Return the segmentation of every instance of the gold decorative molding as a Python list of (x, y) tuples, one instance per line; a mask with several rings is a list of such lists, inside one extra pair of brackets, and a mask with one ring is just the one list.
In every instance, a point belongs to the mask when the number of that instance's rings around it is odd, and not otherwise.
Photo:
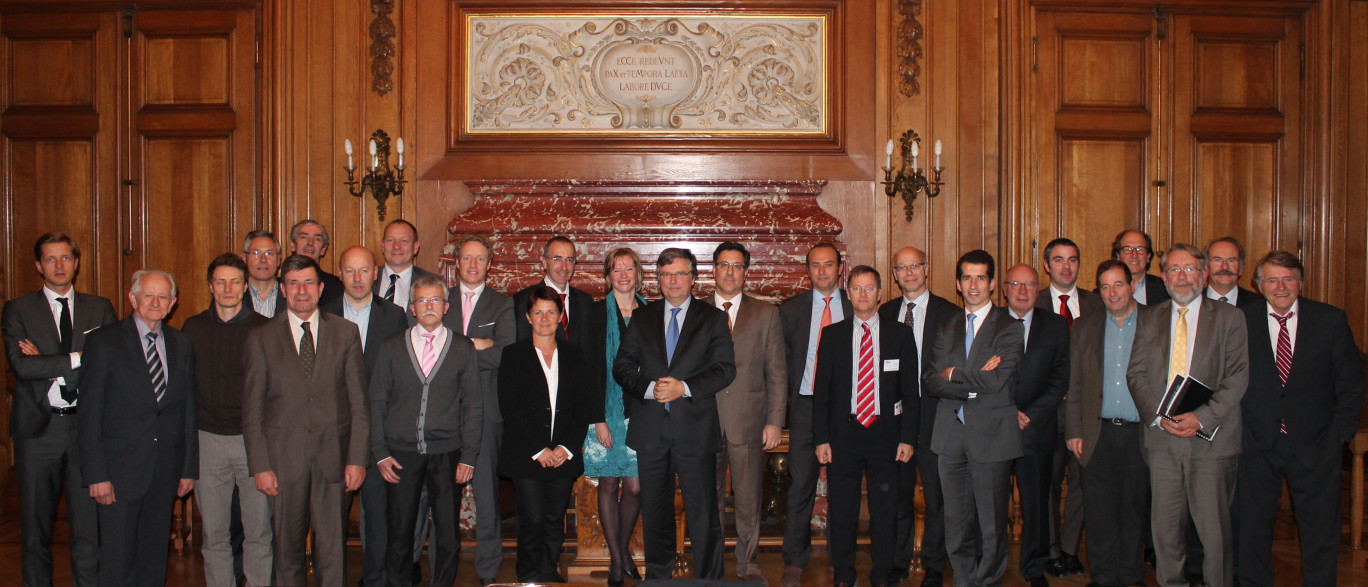
[(924, 36), (924, 28), (919, 19), (922, 9), (922, 0), (899, 0), (899, 11), (903, 18), (897, 28), (897, 45), (899, 86), (902, 95), (909, 97), (920, 94), (921, 89), (918, 79), (921, 73), (920, 58), (924, 55), (921, 43)]
[(372, 89), (379, 95), (383, 96), (393, 90), (392, 74), (394, 70), (393, 59), (395, 52), (394, 39), (397, 33), (397, 28), (390, 16), (394, 9), (395, 0), (371, 0), (371, 11), (375, 15), (369, 26), (372, 82)]

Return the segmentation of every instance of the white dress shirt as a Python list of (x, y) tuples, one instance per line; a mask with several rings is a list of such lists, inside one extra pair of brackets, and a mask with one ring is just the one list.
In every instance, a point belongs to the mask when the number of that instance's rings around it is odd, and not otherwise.
[[(1289, 333), (1290, 350), (1294, 355), (1297, 342), (1298, 325), (1300, 316), (1299, 309), (1299, 301), (1294, 302), (1289, 311), (1293, 314), (1287, 321), (1287, 326)], [(1266, 304), (1268, 313), (1267, 322), (1268, 323), (1271, 346), (1274, 351), (1276, 357), (1279, 333), (1281, 328), (1278, 320), (1272, 316), (1276, 313), (1270, 304)]]
[[(73, 320), (73, 336), (75, 335), (74, 326), (75, 315), (74, 310), (74, 301), (76, 294), (74, 287), (70, 288), (66, 294), (60, 294), (44, 286), (42, 290), (50, 307), (57, 332), (60, 333), (61, 327), (60, 321), (61, 305), (56, 299), (60, 297), (66, 298), (68, 310)], [(61, 397), (60, 387), (66, 384), (64, 377), (53, 378), (47, 394), (50, 405), (57, 408), (65, 408), (74, 405), (67, 402)], [(78, 369), (81, 365), (81, 353), (72, 351), (69, 355), (71, 369)]]
[(1080, 317), (1081, 306), (1079, 302), (1079, 291), (1076, 285), (1068, 292), (1060, 291), (1051, 283), (1048, 289), (1050, 296), (1050, 307), (1054, 313), (1062, 315), (1060, 311), (1060, 295), (1069, 295), (1069, 297), (1066, 303), (1074, 319)]
[[(541, 350), (534, 348), (534, 353), (538, 359), (547, 384), (549, 403), (551, 407), (550, 416), (551, 420), (549, 436), (553, 437), (556, 423), (556, 409), (558, 400), (559, 366), (559, 360), (560, 354), (557, 349), (552, 352), (552, 358), (548, 363)], [(568, 455), (567, 460), (573, 459), (574, 453), (562, 445), (558, 445), (558, 448), (564, 449)], [(546, 448), (532, 456), (532, 460), (539, 458), (546, 450)]]
[(296, 351), (299, 352), (300, 340), (303, 334), (302, 323), (308, 321), (311, 325), (310, 327), (316, 354), (319, 347), (319, 326), (321, 321), (319, 312), (316, 308), (314, 312), (307, 320), (301, 320), (295, 313), (287, 311), (287, 317)]
[[(1203, 299), (1199, 297), (1187, 306), (1188, 311), (1185, 317), (1187, 325), (1187, 364), (1179, 371), (1185, 375), (1189, 374), (1193, 358), (1196, 353), (1197, 329)], [(1170, 347), (1169, 351), (1171, 360), (1172, 345), (1176, 337), (1176, 329), (1179, 317), (1178, 309), (1183, 308), (1173, 299), (1170, 315)]]
[(391, 275), (397, 275), (398, 279), (394, 282), (395, 290), (393, 303), (406, 310), (408, 307), (414, 269), (414, 265), (410, 264), (406, 269), (395, 273), (388, 265), (384, 265), (381, 272), (379, 293), (383, 297), (389, 287)]
[[(714, 305), (728, 314), (729, 323), (734, 327), (738, 315), (740, 302), (743, 296), (743, 292), (738, 292), (735, 297), (729, 299), (725, 298), (719, 293), (715, 292), (714, 297)], [(724, 303), (731, 302), (730, 308), (724, 309)]]
[(551, 288), (559, 294), (563, 296), (563, 310), (567, 324), (570, 319), (571, 314), (571, 310), (570, 306), (571, 302), (571, 296), (569, 296), (570, 289), (568, 285), (564, 288), (557, 286), (549, 277), (544, 279), (544, 284)]
[(1237, 305), (1238, 301), (1239, 287), (1234, 287), (1226, 294), (1220, 294), (1213, 288), (1209, 286), (1205, 288), (1208, 298), (1219, 301), (1223, 301), (1222, 297), (1226, 298), (1225, 302), (1231, 305)]

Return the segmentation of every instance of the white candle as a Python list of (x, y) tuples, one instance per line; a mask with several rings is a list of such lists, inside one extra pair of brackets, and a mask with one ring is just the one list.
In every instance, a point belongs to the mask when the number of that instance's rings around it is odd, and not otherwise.
[(353, 151), (353, 146), (350, 140), (346, 139), (344, 142), (344, 150), (347, 156), (348, 161), (347, 165), (347, 169), (350, 170), (354, 169), (353, 158), (352, 159)]
[(377, 144), (373, 138), (369, 143), (369, 152), (372, 158), (372, 166), (371, 168), (374, 172), (378, 167)]
[(887, 169), (891, 169), (891, 157), (894, 150), (894, 141), (891, 139), (889, 139), (886, 144), (885, 152), (886, 156), (885, 165), (884, 167)]
[(913, 142), (910, 144), (910, 148), (912, 160), (912, 168), (915, 169), (917, 168), (917, 160), (919, 156), (919, 146), (917, 142)]
[(402, 138), (397, 139), (396, 147), (398, 158), (397, 163), (399, 167), (403, 167), (404, 147), (404, 142)]
[(934, 144), (935, 162), (936, 168), (939, 169), (941, 168), (941, 157), (943, 149), (942, 141), (938, 139)]

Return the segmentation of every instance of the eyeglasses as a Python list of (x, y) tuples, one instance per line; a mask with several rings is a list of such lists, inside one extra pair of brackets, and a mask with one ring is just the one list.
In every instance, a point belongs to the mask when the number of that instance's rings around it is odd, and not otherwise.
[(279, 251), (263, 250), (251, 250), (253, 251), (248, 251), (247, 255), (251, 257), (262, 258), (273, 258), (279, 255)]
[(1195, 266), (1186, 266), (1184, 267), (1168, 267), (1165, 271), (1171, 275), (1176, 277), (1181, 273), (1189, 274), (1190, 275), (1203, 270), (1199, 267)]
[(440, 305), (446, 302), (446, 300), (440, 297), (430, 297), (426, 298), (420, 298), (411, 301), (415, 306), (432, 305)]
[(849, 292), (853, 294), (862, 292), (871, 294), (876, 293), (880, 290), (878, 287), (874, 285), (861, 286), (848, 286)]
[(1036, 289), (1038, 285), (1038, 282), (1009, 281), (1005, 283), (1006, 286), (1016, 288)]
[(746, 265), (742, 263), (720, 262), (715, 265), (716, 269), (720, 270), (723, 269), (736, 270), (738, 271), (746, 269)]
[(1134, 254), (1139, 254), (1148, 253), (1148, 248), (1141, 246), (1132, 246), (1130, 247), (1123, 247), (1120, 249), (1121, 253)]
[(920, 263), (914, 263), (894, 265), (893, 270), (900, 273), (908, 270), (915, 269), (920, 269), (926, 266), (926, 262)]
[(659, 272), (658, 275), (661, 280), (678, 278), (691, 277), (693, 273), (685, 271), (687, 272)]
[(543, 256), (542, 258), (553, 264), (558, 264), (565, 263), (574, 264), (577, 262), (576, 257), (565, 257), (561, 256), (551, 257), (547, 257)]

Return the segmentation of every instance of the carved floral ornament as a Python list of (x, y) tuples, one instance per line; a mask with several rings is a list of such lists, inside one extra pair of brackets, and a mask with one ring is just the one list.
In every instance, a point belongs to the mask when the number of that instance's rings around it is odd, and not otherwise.
[(823, 134), (828, 128), (827, 36), (829, 25), (827, 15), (771, 15), (735, 16), (662, 15), (654, 13), (650, 17), (586, 15), (469, 15), (465, 48), (467, 60), (465, 130), (471, 133), (563, 132), (568, 133)]

